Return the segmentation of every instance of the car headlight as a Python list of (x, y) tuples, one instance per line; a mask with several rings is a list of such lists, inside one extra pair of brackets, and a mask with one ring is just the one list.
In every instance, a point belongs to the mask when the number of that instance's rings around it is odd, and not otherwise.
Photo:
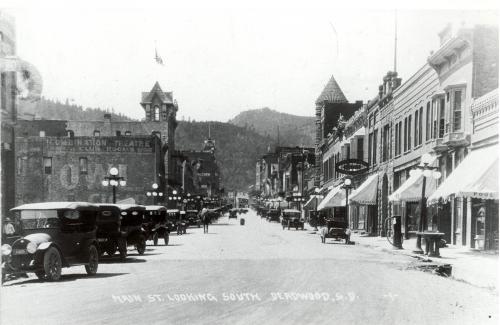
[(10, 255), (12, 251), (12, 247), (10, 245), (6, 244), (5, 244), (1, 246), (1, 251), (3, 256), (5, 256)]
[(26, 248), (28, 253), (32, 254), (36, 252), (37, 248), (37, 246), (34, 242), (30, 242), (28, 243)]

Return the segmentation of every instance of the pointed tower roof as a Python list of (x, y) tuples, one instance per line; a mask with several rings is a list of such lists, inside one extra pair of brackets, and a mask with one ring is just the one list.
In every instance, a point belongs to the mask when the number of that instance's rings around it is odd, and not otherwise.
[(335, 79), (333, 75), (332, 75), (329, 81), (320, 95), (316, 101), (316, 104), (326, 101), (330, 103), (346, 103), (348, 102), (346, 98)]
[(172, 92), (163, 92), (157, 80), (151, 91), (149, 92), (143, 92), (142, 95), (142, 99), (141, 103), (151, 103), (155, 95), (158, 95), (160, 100), (164, 103), (168, 103), (172, 104), (173, 103)]

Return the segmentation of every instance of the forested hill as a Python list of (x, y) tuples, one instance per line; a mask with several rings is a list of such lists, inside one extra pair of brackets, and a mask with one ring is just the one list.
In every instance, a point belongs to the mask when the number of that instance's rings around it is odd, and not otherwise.
[(48, 99), (42, 97), (40, 100), (33, 103), (29, 103), (23, 102), (20, 108), (20, 115), (26, 114), (43, 119), (67, 120), (88, 121), (98, 121), (103, 119), (105, 113), (110, 113), (112, 120), (119, 121), (131, 121), (134, 120), (120, 113), (116, 114), (112, 108), (110, 111), (99, 108), (84, 108), (78, 105), (71, 104), (67, 98), (64, 103)]
[(315, 117), (309, 116), (299, 116), (280, 112), (267, 108), (243, 111), (228, 122), (239, 126), (252, 128), (258, 133), (264, 136), (269, 136), (277, 141), (278, 135), (278, 125), (279, 127), (279, 136), (280, 144), (286, 146), (313, 146), (315, 133)]
[[(274, 150), (275, 140), (258, 134), (250, 128), (240, 127), (232, 124), (221, 122), (210, 122), (211, 136), (216, 142), (216, 157), (221, 168), (222, 186), (228, 190), (235, 190), (246, 191), (250, 185), (255, 183), (255, 165), (256, 159), (264, 154), (269, 146)], [(85, 108), (81, 106), (70, 104), (67, 99), (64, 103), (43, 98), (39, 101), (22, 107), (22, 111), (29, 114), (36, 114), (36, 117), (43, 119), (70, 120), (85, 120), (89, 121), (102, 120), (105, 113), (112, 113), (112, 120), (134, 120), (124, 115), (111, 112), (98, 108)], [(203, 142), (208, 136), (208, 122), (179, 121), (176, 133), (176, 149), (185, 150), (201, 150)]]
[(200, 122), (180, 121), (176, 131), (176, 149), (183, 150), (201, 150), (203, 142), (208, 136), (210, 123), (210, 130), (211, 138), (215, 140), (216, 148), (215, 155), (221, 169), (222, 181), (222, 186), (227, 190), (239, 190), (244, 191), (248, 190), (248, 186), (255, 183), (255, 165), (257, 158), (266, 153), (269, 145), (274, 150), (275, 143), (273, 139), (258, 134), (249, 128), (245, 128), (222, 122)]

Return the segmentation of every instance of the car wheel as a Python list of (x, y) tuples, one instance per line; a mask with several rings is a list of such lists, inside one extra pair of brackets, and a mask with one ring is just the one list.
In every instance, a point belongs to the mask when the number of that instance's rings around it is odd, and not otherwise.
[(59, 280), (61, 276), (61, 272), (62, 264), (60, 253), (57, 249), (53, 247), (49, 247), (45, 253), (43, 262), (44, 268), (44, 272), (48, 281), (55, 281)]
[(158, 234), (156, 231), (153, 236), (153, 240), (154, 246), (157, 246), (158, 244)]
[(164, 240), (165, 246), (167, 246), (169, 242), (169, 233), (167, 232), (165, 232), (164, 236)]
[(36, 271), (35, 274), (36, 275), (38, 279), (43, 280), (45, 279), (45, 273), (42, 269), (41, 271)]
[(136, 247), (137, 245), (137, 250), (139, 254), (139, 255), (143, 255), (145, 251), (146, 247), (145, 239), (144, 236), (141, 235), (139, 238)]
[(118, 241), (118, 248), (120, 256), (120, 259), (124, 260), (127, 256), (127, 244), (125, 239), (124, 238), (120, 238)]
[(89, 264), (85, 265), (85, 269), (88, 275), (94, 275), (97, 273), (98, 265), (98, 259), (99, 261), (98, 253), (97, 249), (95, 245), (91, 245), (89, 246), (88, 259), (88, 263)]

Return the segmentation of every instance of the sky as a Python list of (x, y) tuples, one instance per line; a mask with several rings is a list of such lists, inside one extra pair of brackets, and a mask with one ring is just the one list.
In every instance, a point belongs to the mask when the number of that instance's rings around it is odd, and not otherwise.
[[(376, 6), (336, 6), (334, 1), (315, 6), (284, 2), (276, 6), (260, 2), (239, 6), (224, 1), (210, 7), (204, 1), (185, 6), (163, 1), (155, 6), (148, 2), (120, 2), (112, 6), (76, 4), (69, 7), (65, 2), (42, 6), (36, 2), (29, 5), (12, 5), (5, 10), (16, 19), (17, 55), (38, 67), (43, 79), (43, 96), (88, 107), (107, 108), (140, 120), (144, 114), (140, 104), (141, 92), (150, 90), (157, 80), (164, 91), (172, 91), (179, 105), (178, 119), (210, 120), (227, 121), (244, 110), (266, 107), (295, 115), (314, 116), (315, 101), (333, 74), (349, 101), (368, 100), (374, 97), (384, 75), (394, 67), (395, 20), (397, 23), (397, 71), (404, 82), (424, 64), (431, 51), (439, 48), (438, 33), (449, 23), (456, 25), (481, 23), (498, 24), (498, 11), (491, 11), (491, 1), (482, 6), (471, 7), (456, 1), (452, 10), (447, 6), (397, 7), (390, 3)], [(156, 64), (155, 48), (165, 65)]]

